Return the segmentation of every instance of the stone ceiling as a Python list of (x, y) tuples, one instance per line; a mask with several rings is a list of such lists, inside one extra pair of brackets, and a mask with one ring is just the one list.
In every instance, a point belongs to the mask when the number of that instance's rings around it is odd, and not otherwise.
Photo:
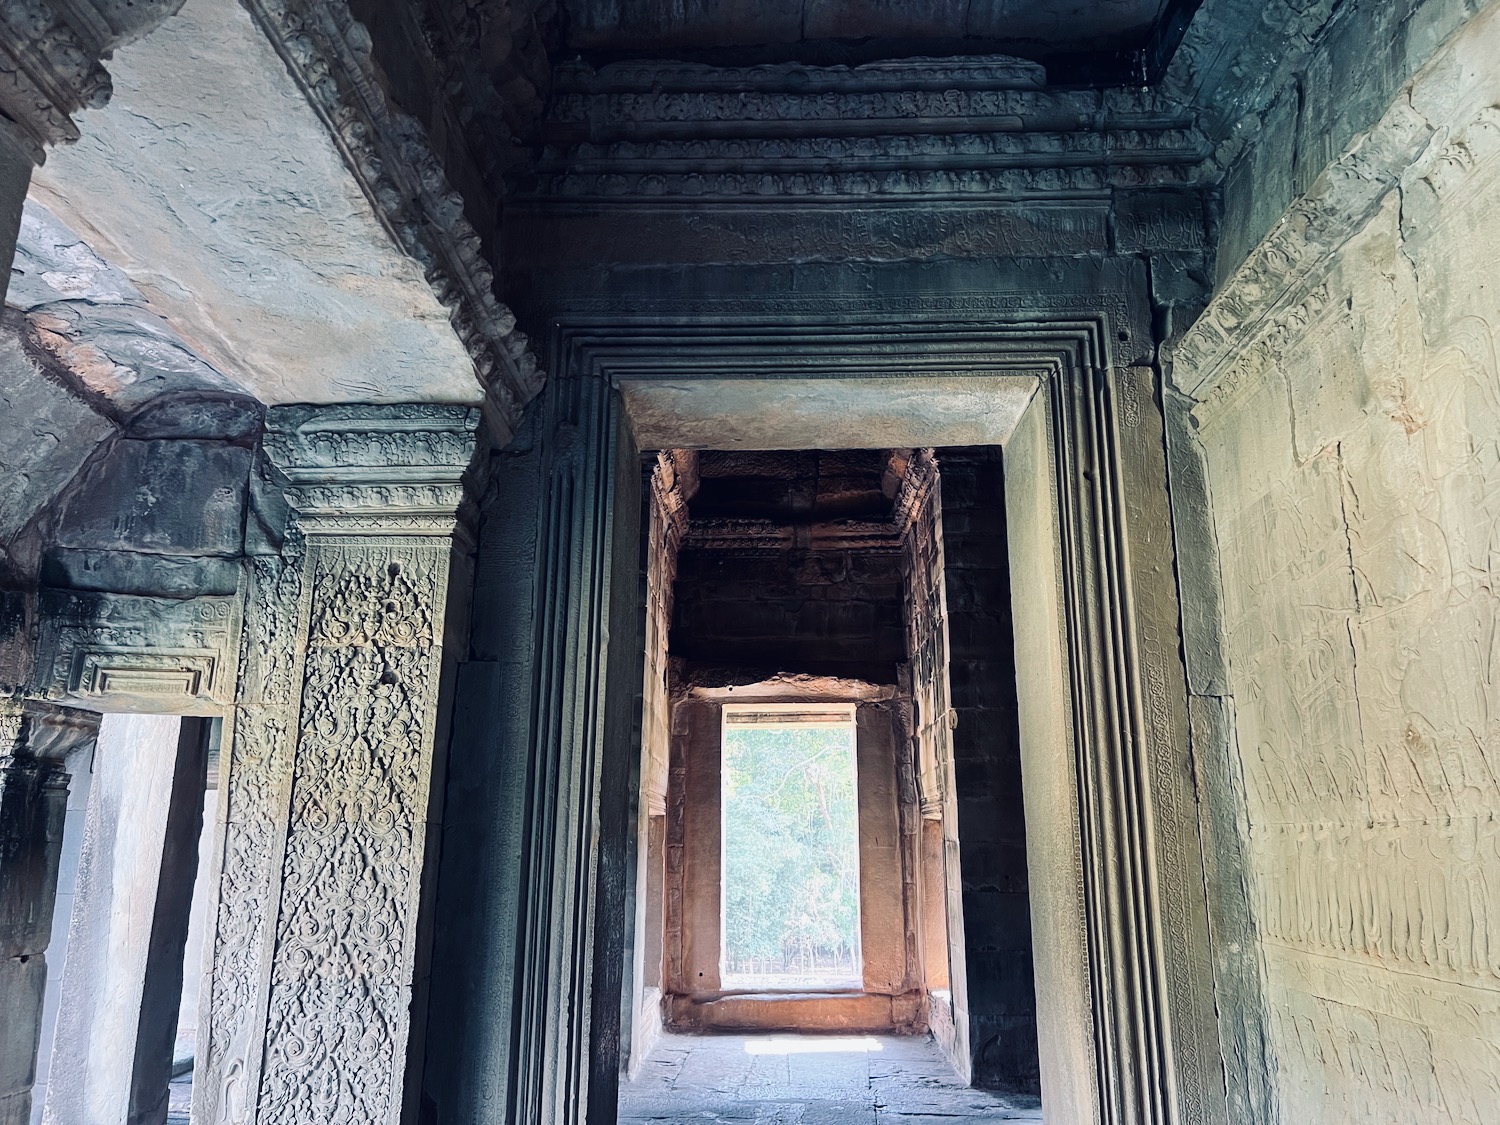
[[(1327, 0), (1287, 19), (1242, 0), (1150, 0), (472, 0), (458, 5), (368, 0), (194, 0), (140, 43), (121, 36), (107, 75), (91, 73), (82, 128), (36, 134), (55, 147), (36, 175), (11, 300), (49, 350), (124, 411), (167, 389), (242, 391), (261, 401), (483, 401), (502, 439), (542, 380), (535, 356), (493, 289), (491, 271), (576, 257), (599, 270), (666, 250), (687, 260), (738, 261), (756, 247), (779, 260), (906, 259), (1088, 253), (1137, 229), (1164, 230), (1196, 254), (1203, 224), (1196, 200), (1219, 176), (1215, 146), (1262, 96), (1250, 59), (1270, 35), (1327, 19)], [(694, 238), (675, 237), (665, 208), (692, 215)], [(780, 209), (813, 217), (790, 226)]]
[[(191, 351), (264, 403), (364, 400), (477, 402), (482, 394), (470, 359), (417, 263), (393, 244), (325, 126), (242, 6), (192, 0), (154, 34), (119, 51), (111, 67), (115, 90), (109, 107), (89, 115), (78, 143), (54, 150), (33, 177), (32, 200), (76, 233), (174, 325)], [(88, 317), (102, 315), (102, 300), (85, 309), (75, 302), (74, 336), (89, 335)]]

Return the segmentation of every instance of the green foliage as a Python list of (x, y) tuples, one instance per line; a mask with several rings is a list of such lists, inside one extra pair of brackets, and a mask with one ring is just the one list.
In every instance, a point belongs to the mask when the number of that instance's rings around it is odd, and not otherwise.
[(723, 768), (725, 812), (725, 970), (732, 975), (787, 975), (803, 977), (853, 977), (858, 968), (858, 830), (852, 729), (752, 728), (730, 728), (725, 734)]

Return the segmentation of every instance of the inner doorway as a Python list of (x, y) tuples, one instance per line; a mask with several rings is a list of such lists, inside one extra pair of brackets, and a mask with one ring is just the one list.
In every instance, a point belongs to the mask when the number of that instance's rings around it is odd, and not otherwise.
[[(940, 1086), (1004, 1090), (1010, 1100), (967, 1100), (986, 1113), (1034, 1110), (1039, 1081), (1015, 677), (1004, 525), (1004, 482), (998, 447), (755, 452), (671, 450), (644, 458), (647, 643), (638, 810), (634, 952), (622, 1106), (659, 1101), (662, 1085), (694, 1087), (682, 1097), (723, 1099), (681, 1075), (744, 1058), (760, 1092), (798, 1098), (794, 1073), (807, 1078), (807, 1096), (822, 1097), (836, 1072), (863, 1091), (842, 1110), (872, 1110), (869, 1075), (897, 1056)], [(953, 476), (952, 530), (944, 532), (943, 464)]]

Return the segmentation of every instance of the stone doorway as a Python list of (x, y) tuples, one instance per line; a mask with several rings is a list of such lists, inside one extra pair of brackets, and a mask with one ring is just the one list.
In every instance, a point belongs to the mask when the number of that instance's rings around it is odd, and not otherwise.
[[(635, 915), (666, 900), (638, 870), (640, 857), (665, 848), (666, 809), (651, 810), (639, 775), (641, 748), (665, 714), (638, 695), (663, 617), (641, 582), (642, 450), (995, 449), (1004, 472), (982, 495), (1005, 520), (1013, 629), (1021, 660), (1014, 673), (1027, 868), (1032, 946), (1038, 1074), (1049, 1116), (1082, 1123), (1167, 1119), (1177, 1102), (1221, 1103), (1198, 828), (1193, 807), (1157, 372), (1111, 359), (1120, 342), (1149, 337), (1149, 320), (1130, 289), (1061, 293), (1050, 274), (1031, 291), (900, 299), (899, 310), (880, 312), (868, 297), (828, 298), (829, 319), (809, 324), (815, 298), (789, 300), (797, 315), (779, 321), (775, 299), (757, 298), (762, 318), (722, 302), (660, 301), (673, 310), (654, 319), (644, 299), (613, 317), (606, 300), (555, 318), (551, 382), (506, 466), (505, 487), (492, 493), (476, 564), (481, 576), (523, 563), (537, 584), (518, 603), (514, 588), (480, 580), (475, 617), (530, 631), (532, 657), (496, 650), (493, 672), (531, 686), (527, 720), (506, 727), (500, 758), (453, 759), (474, 812), (450, 807), (445, 834), (474, 841), (502, 826), (521, 863), (478, 884), (462, 852), (445, 849), (443, 885), (462, 886), (469, 919), (478, 893), (506, 924), (482, 945), (439, 923), (434, 967), (465, 964), (464, 975), (434, 971), (433, 1001), (449, 1014), (426, 1051), (429, 1095), (446, 1106), (505, 1100), (509, 1120), (616, 1121), (622, 1072), (640, 1033), (637, 988), (653, 986), (642, 968), (664, 955)], [(512, 1068), (497, 1074), (473, 1053), (490, 1020), (473, 1004), (477, 964), (487, 1008), (515, 1006), (505, 1033)], [(973, 1012), (954, 1020), (954, 1059), (974, 1059)], [(480, 720), (497, 705), (475, 669), (476, 694), (455, 704)], [(492, 744), (481, 728), (458, 722), (453, 746)], [(534, 541), (519, 542), (506, 531), (540, 509)], [(499, 784), (505, 776), (526, 777), (524, 790)], [(947, 842), (927, 832), (928, 851)]]
[[(637, 816), (628, 1073), (640, 1075), (661, 1032), (802, 1032), (931, 1035), (953, 1074), (978, 1085), (1034, 1095), (1039, 1078), (1001, 452), (996, 447), (781, 451), (667, 451), (645, 459), (647, 624)], [(808, 802), (815, 817), (802, 825), (795, 810), (752, 804), (755, 784), (733, 758), (739, 743), (778, 763), (783, 775), (761, 788), (784, 795), (808, 783), (798, 771), (830, 735), (847, 761), (848, 809), (830, 808), (833, 771)], [(831, 846), (833, 816), (847, 816), (847, 870), (806, 852)], [(844, 964), (842, 979), (819, 979), (812, 946)], [(734, 817), (761, 816), (758, 839), (736, 840)], [(945, 465), (952, 492), (945, 531), (942, 486)], [(741, 917), (752, 892), (767, 900), (755, 914)], [(760, 979), (735, 959), (756, 958)], [(852, 933), (822, 935), (844, 919)]]
[[(909, 1037), (928, 1044), (949, 1081), (1034, 1096), (1038, 1091), (1037, 1042), (1001, 453), (997, 447), (778, 451), (667, 451), (645, 459), (646, 665), (635, 844), (634, 933), (626, 1068), (637, 1084), (661, 1075), (663, 1050), (699, 1052), (682, 1034), (811, 1032)], [(831, 1072), (816, 1059), (788, 1071), (783, 1094), (795, 1096), (794, 1070), (816, 1085)], [(848, 863), (808, 853), (833, 848), (835, 818), (843, 825)], [(780, 774), (761, 785), (737, 755), (756, 756)], [(758, 817), (755, 840), (736, 837), (736, 817)], [(793, 794), (788, 805), (770, 804), (762, 793)], [(810, 762), (822, 771), (815, 785), (801, 771)], [(793, 1053), (820, 1054), (817, 1040)], [(944, 472), (952, 492), (945, 521)]]

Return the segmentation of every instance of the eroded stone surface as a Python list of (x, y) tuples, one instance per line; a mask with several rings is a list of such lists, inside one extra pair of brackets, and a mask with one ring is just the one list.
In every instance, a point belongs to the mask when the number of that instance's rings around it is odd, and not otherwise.
[(1432, 1123), (1486, 1121), (1500, 1102), (1500, 971), (1493, 952), (1500, 943), (1500, 761), (1496, 757), (1500, 687), (1494, 673), (1500, 473), (1500, 300), (1493, 283), (1500, 233), (1490, 202), (1500, 182), (1500, 76), (1478, 58), (1494, 59), (1500, 18), (1482, 15), (1392, 113), (1406, 116), (1417, 105), (1436, 136), (1345, 242), (1332, 248), (1268, 327), (1239, 337), (1230, 369), (1204, 389), (1194, 413), (1206, 462), (1222, 584), (1229, 715), (1242, 769), (1251, 894), (1267, 988), (1277, 1101), (1282, 1121), (1414, 1119)]
[(345, 167), (331, 136), (245, 9), (195, 0), (154, 35), (120, 51), (112, 65), (116, 93), (110, 108), (93, 115), (79, 144), (53, 153), (34, 181), (33, 194), (132, 282), (212, 367), (265, 403), (352, 401), (478, 401), (481, 393), (472, 362), (416, 262), (395, 246)]
[(113, 425), (64, 387), (46, 378), (33, 358), (26, 354), (13, 330), (0, 331), (0, 542), (8, 543), (30, 517), (62, 489), (97, 446), (113, 429)]

